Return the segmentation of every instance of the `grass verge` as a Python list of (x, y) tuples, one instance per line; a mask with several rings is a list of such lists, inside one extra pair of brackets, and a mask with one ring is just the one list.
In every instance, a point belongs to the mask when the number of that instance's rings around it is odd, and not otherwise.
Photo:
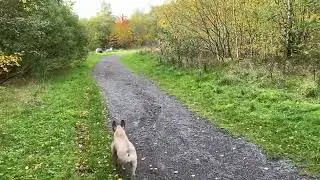
[(262, 88), (256, 83), (249, 83), (244, 79), (239, 79), (236, 77), (224, 76), (221, 68), (213, 72), (204, 74), (199, 79), (199, 73), (195, 71), (190, 71), (158, 64), (156, 57), (149, 54), (140, 54), (138, 53), (126, 55), (121, 60), (130, 67), (133, 71), (147, 75), (158, 82), (160, 87), (166, 90), (177, 97), (191, 108), (195, 112), (212, 120), (220, 126), (227, 129), (234, 135), (240, 135), (261, 146), (271, 158), (280, 158), (285, 157), (291, 159), (301, 168), (307, 170), (303, 172), (314, 175), (319, 175), (320, 171), (320, 103), (319, 98), (308, 98), (301, 94), (275, 88)]
[(100, 59), (100, 55), (90, 54), (86, 62), (80, 66), (67, 72), (59, 73), (61, 75), (49, 77), (45, 80), (17, 82), (4, 86), (0, 86), (0, 179), (71, 179), (84, 177), (86, 179), (106, 179), (111, 176), (113, 176), (111, 160), (110, 147), (111, 136), (106, 130), (105, 122), (106, 118), (104, 102), (97, 85), (92, 76), (92, 70), (94, 66)]

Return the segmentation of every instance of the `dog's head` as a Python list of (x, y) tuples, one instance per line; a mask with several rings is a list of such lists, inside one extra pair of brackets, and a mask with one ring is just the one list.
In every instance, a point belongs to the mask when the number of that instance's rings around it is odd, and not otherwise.
[(118, 128), (121, 128), (123, 131), (125, 127), (125, 121), (123, 120), (121, 120), (120, 125), (117, 125), (116, 121), (113, 121), (112, 123), (112, 127), (114, 133)]

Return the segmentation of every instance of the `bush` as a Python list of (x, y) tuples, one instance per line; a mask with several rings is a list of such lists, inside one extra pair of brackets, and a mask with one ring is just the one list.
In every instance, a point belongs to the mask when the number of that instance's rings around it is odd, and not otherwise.
[(71, 5), (67, 4), (62, 1), (52, 0), (29, 0), (25, 1), (17, 0), (12, 0), (8, 1), (1, 1), (0, 12), (0, 52), (11, 55), (23, 52), (22, 58), (21, 69), (25, 69), (24, 73), (30, 70), (34, 72), (44, 72), (60, 68), (71, 65), (73, 61), (81, 59), (85, 57), (87, 53), (86, 46), (87, 40), (84, 28), (79, 22), (78, 17), (73, 14)]
[(320, 92), (319, 88), (315, 88), (317, 87), (313, 88), (308, 88), (305, 93), (305, 96), (308, 98), (315, 98), (320, 96)]
[(236, 76), (234, 75), (227, 75), (223, 77), (218, 81), (219, 86), (220, 85), (234, 85), (239, 83), (240, 82), (242, 81)]

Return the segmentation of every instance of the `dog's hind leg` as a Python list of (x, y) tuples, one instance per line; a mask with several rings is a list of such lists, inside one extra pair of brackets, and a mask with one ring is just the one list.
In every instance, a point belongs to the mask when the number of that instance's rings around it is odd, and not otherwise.
[(137, 166), (137, 160), (131, 162), (132, 166), (132, 176), (135, 176), (135, 174)]
[(118, 172), (120, 170), (119, 165), (120, 167), (118, 160), (116, 149), (114, 147), (114, 143), (112, 143), (111, 147), (112, 155), (112, 159), (116, 169)]

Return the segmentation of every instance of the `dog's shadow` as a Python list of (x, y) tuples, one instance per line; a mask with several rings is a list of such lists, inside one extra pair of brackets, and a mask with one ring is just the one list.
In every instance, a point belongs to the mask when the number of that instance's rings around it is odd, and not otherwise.
[(131, 176), (131, 170), (130, 172), (131, 166), (128, 164), (124, 166), (124, 170), (122, 167), (118, 168), (115, 168), (118, 170), (116, 170), (120, 178), (124, 180), (135, 180), (135, 178)]
[(116, 154), (112, 154), (112, 158), (116, 173), (118, 174), (118, 177), (124, 180), (128, 180), (133, 179), (135, 178), (132, 178), (130, 170), (132, 168), (130, 164), (126, 164), (121, 166), (118, 161), (117, 156)]

